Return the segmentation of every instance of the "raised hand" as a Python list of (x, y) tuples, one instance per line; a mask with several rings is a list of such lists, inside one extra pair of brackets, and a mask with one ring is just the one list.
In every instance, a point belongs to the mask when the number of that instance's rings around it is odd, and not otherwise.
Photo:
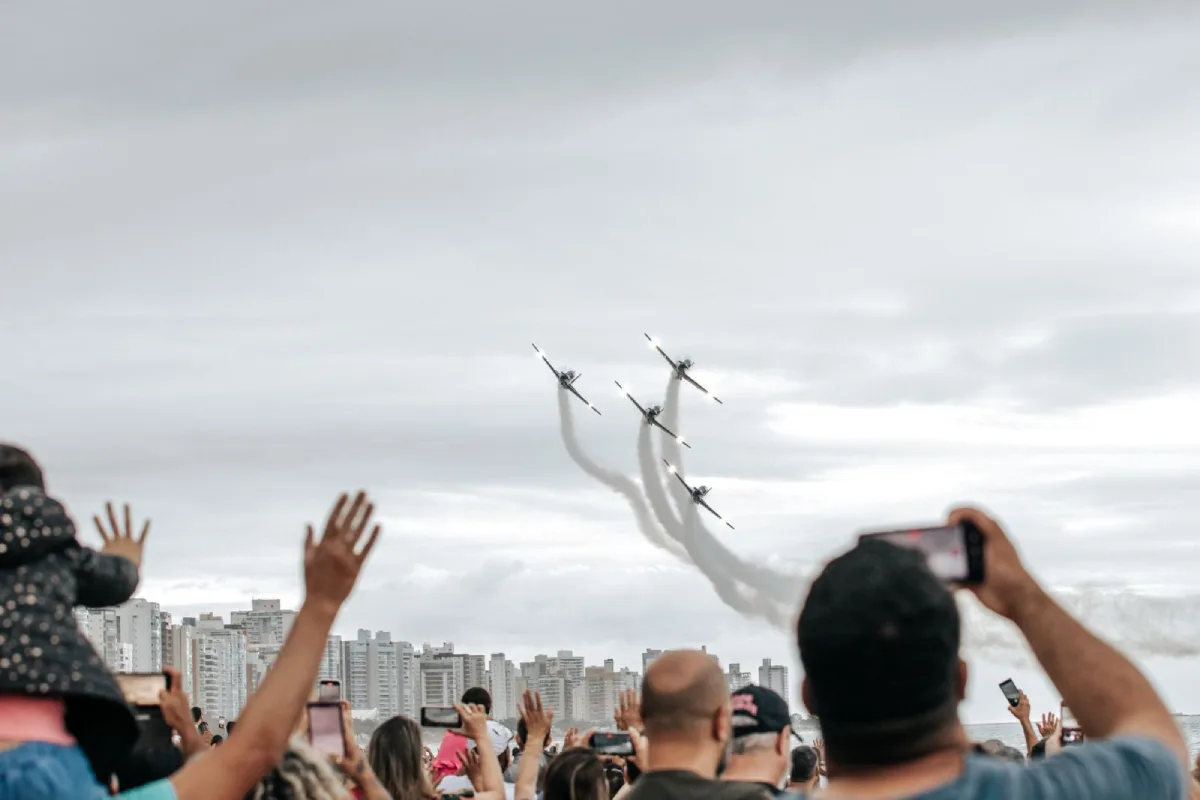
[(544, 707), (539, 693), (527, 691), (524, 694), (522, 705), (518, 709), (522, 720), (526, 723), (527, 733), (525, 745), (526, 749), (533, 748), (535, 752), (544, 748), (546, 738), (552, 730), (553, 714), (553, 709)]
[(106, 505), (106, 513), (110, 529), (106, 528), (99, 515), (93, 516), (93, 521), (103, 541), (101, 552), (125, 558), (140, 570), (144, 544), (150, 528), (150, 519), (145, 521), (139, 534), (135, 539), (130, 506), (124, 503), (123, 510), (124, 527), (119, 523), (113, 504), (109, 501)]
[(360, 491), (352, 499), (346, 494), (342, 494), (331, 509), (320, 538), (317, 538), (312, 525), (307, 526), (304, 561), (306, 589), (306, 602), (311, 601), (321, 604), (336, 612), (346, 600), (358, 579), (362, 566), (378, 540), (380, 526), (375, 524), (361, 550), (356, 549), (371, 523), (374, 506), (367, 498), (365, 493)]
[(640, 709), (640, 701), (637, 690), (628, 689), (621, 692), (618, 699), (618, 707), (615, 715), (617, 727), (619, 731), (639, 730), (643, 728)]
[(576, 749), (585, 749), (590, 747), (592, 735), (596, 732), (594, 728), (581, 733), (578, 729), (570, 728), (564, 737), (563, 750)]
[(455, 707), (459, 714), (462, 724), (461, 728), (463, 735), (475, 742), (478, 747), (490, 747), (490, 742), (487, 724), (488, 718), (486, 710), (481, 705), (456, 705)]
[(1037, 726), (1039, 734), (1044, 738), (1050, 738), (1058, 728), (1059, 721), (1056, 715), (1052, 713), (1047, 713), (1042, 715), (1042, 719), (1038, 722)]
[(1024, 722), (1030, 721), (1031, 709), (1030, 701), (1022, 690), (1018, 704), (1015, 706), (1009, 705), (1007, 710), (1018, 720)]

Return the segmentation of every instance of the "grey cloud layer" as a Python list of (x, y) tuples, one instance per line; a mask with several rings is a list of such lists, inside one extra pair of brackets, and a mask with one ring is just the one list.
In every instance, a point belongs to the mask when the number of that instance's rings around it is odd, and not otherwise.
[[(1037, 568), (1059, 587), (1097, 579), (1133, 586), (1129, 606), (1170, 617), (1142, 589), (1188, 587), (1200, 560), (1186, 533), (1199, 508), (1196, 465), (1131, 451), (1124, 467), (1084, 454), (1070, 476), (1048, 467), (1041, 483), (986, 471), (988, 455), (945, 446), (782, 440), (769, 427), (786, 401), (886, 409), (898, 402), (1007, 401), (1034, 414), (1198, 387), (1200, 308), (1194, 187), (1200, 178), (1197, 17), (1174, 3), (905, 3), (836, 4), (620, 3), (569, 12), (526, 0), (490, 12), (454, 3), (359, 6), (355, 15), (314, 4), (258, 5), (233, 11), (130, 3), (124, 13), (82, 4), (68, 18), (37, 4), (7, 10), (0, 36), (0, 330), (7, 347), (2, 436), (29, 442), (83, 518), (108, 496), (128, 497), (155, 517), (154, 583), (187, 607), (296, 585), (297, 532), (340, 488), (375, 487), (396, 528), (348, 618), (413, 637), (478, 639), (458, 604), (397, 606), (396, 596), (442, 596), (469, 579), (492, 591), (497, 643), (545, 642), (548, 629), (591, 642), (695, 643), (744, 635), (704, 581), (641, 541), (620, 499), (594, 489), (560, 450), (551, 378), (528, 354), (530, 340), (584, 374), (583, 388), (606, 415), (579, 423), (581, 442), (602, 465), (635, 474), (636, 414), (608, 388), (616, 377), (657, 401), (663, 375), (640, 333), (659, 334), (673, 356), (693, 355), (729, 405), (709, 409), (684, 396), (689, 470), (717, 488), (740, 529), (719, 541), (745, 559), (807, 574), (864, 526), (935, 514), (958, 496), (871, 503), (867, 476), (841, 506), (816, 509), (736, 485), (791, 480), (797, 493), (853, 468), (924, 469), (937, 462), (980, 477), (962, 488), (1000, 510)], [(420, 569), (450, 565), (453, 575), (425, 580)], [(497, 517), (528, 523), (527, 540)], [(587, 556), (590, 573), (560, 572)], [(1018, 474), (1043, 468), (1035, 452)]]

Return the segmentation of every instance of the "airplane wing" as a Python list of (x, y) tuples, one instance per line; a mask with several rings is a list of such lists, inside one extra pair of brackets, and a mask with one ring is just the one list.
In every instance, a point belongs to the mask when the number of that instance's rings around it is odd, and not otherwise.
[(691, 445), (656, 419), (651, 423), (665, 432), (684, 446), (691, 449)]
[(702, 500), (698, 503), (719, 520), (721, 521), (732, 530), (735, 529), (733, 525), (722, 517), (712, 508), (712, 507)]
[(678, 472), (676, 468), (665, 459), (661, 460), (667, 465), (669, 472), (675, 476), (689, 493), (690, 495), (692, 489), (683, 477)]
[(618, 388), (638, 409), (645, 417), (646, 411), (618, 381), (614, 381)]
[(560, 377), (559, 372), (553, 366), (544, 353), (535, 343), (533, 347), (540, 358), (555, 375), (556, 377)]
[(713, 400), (723, 405), (723, 401), (714, 395), (685, 372), (682, 378), (704, 393)]
[(585, 404), (598, 415), (602, 413), (592, 404), (584, 398), (580, 392), (572, 386), (567, 387), (569, 391)]
[(674, 368), (678, 368), (678, 364), (665, 353), (655, 339), (648, 334), (643, 334), (653, 348)]

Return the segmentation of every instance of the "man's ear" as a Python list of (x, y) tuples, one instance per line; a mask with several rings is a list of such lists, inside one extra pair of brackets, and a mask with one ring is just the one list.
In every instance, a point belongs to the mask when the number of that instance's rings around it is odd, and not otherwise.
[(713, 725), (712, 736), (715, 741), (723, 744), (729, 741), (732, 735), (732, 710), (730, 702), (726, 701), (717, 711), (713, 717)]
[(790, 753), (791, 728), (788, 726), (779, 735), (777, 742), (776, 751), (778, 755), (786, 755)]

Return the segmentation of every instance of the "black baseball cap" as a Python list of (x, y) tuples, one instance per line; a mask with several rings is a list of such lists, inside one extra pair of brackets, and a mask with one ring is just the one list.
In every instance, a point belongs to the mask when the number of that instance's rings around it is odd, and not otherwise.
[(786, 702), (779, 694), (768, 688), (756, 685), (749, 685), (731, 693), (733, 734), (735, 738), (764, 733), (778, 734), (791, 725), (790, 710)]

